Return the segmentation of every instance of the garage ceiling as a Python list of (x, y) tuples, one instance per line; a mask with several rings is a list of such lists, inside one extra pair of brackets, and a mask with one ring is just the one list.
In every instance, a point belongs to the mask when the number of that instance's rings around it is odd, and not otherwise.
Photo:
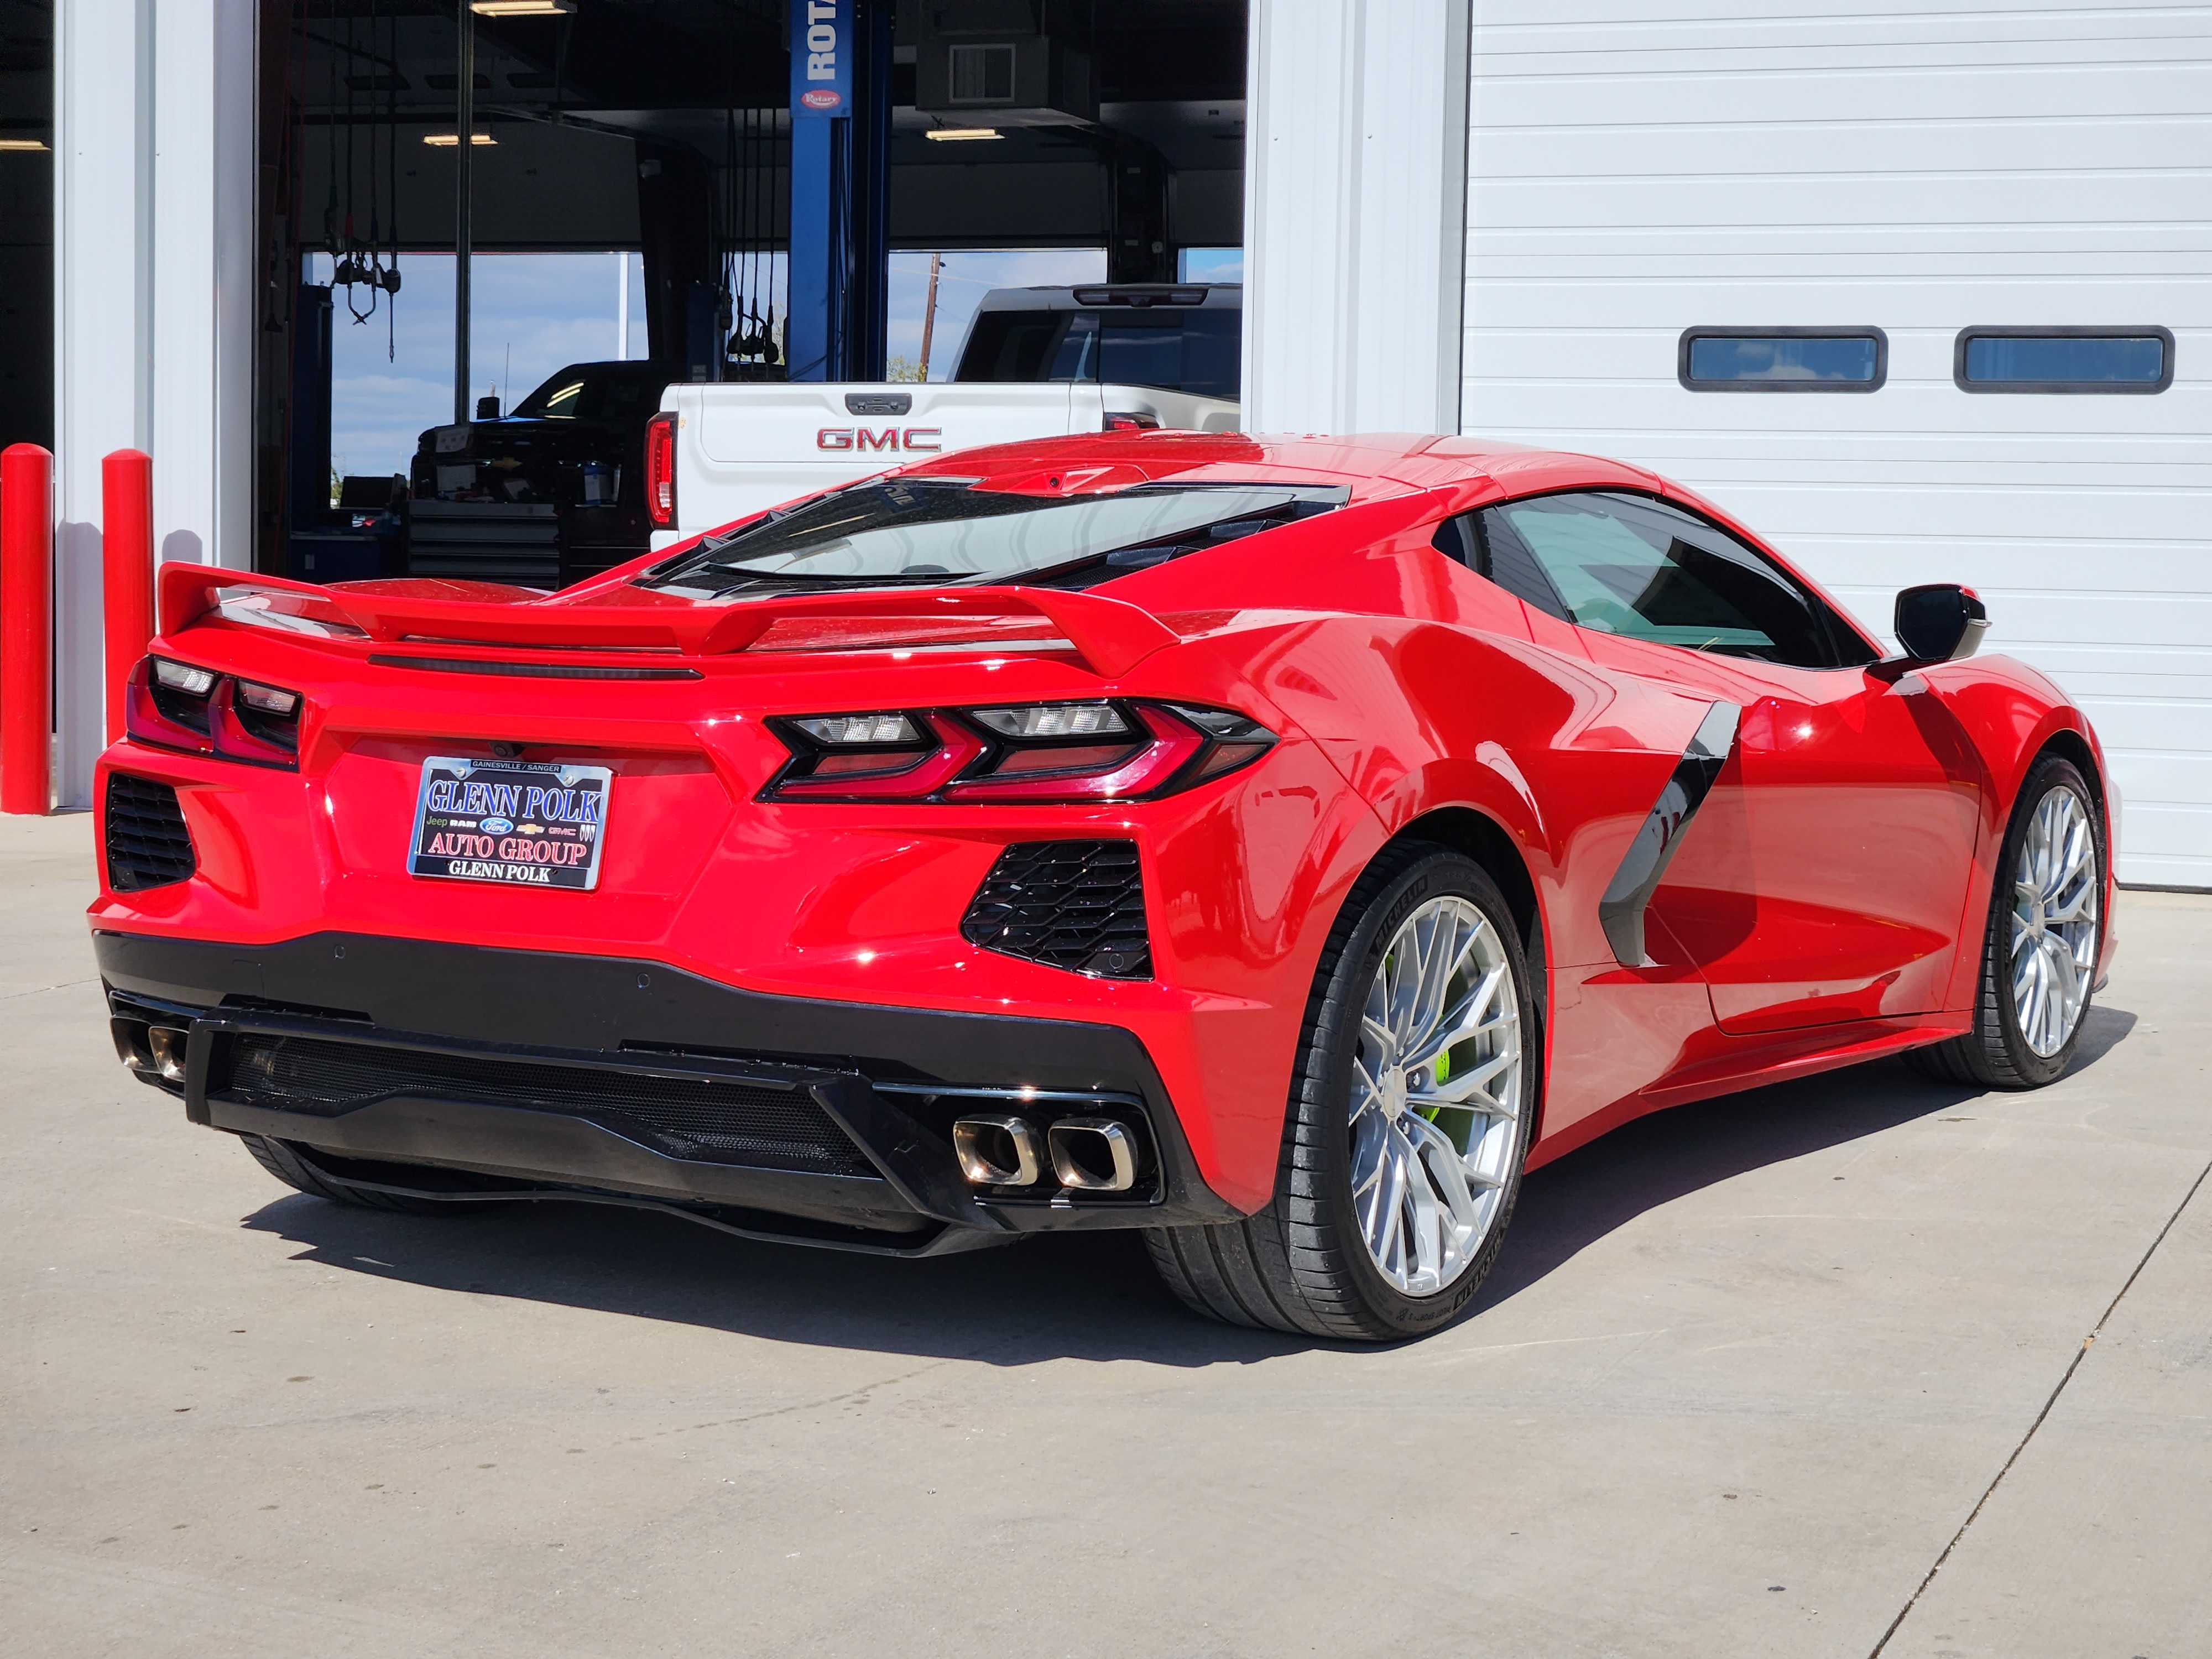
[[(672, 149), (691, 151), (720, 177), (735, 158), (769, 210), (737, 216), (755, 240), (781, 241), (785, 187), (774, 139), (744, 150), (732, 134), (777, 129), (788, 92), (781, 0), (578, 0), (568, 15), (477, 18), (476, 126), (495, 142), (475, 150), (475, 246), (486, 251), (607, 250), (640, 244), (635, 164)], [(926, 7), (937, 15), (977, 0), (900, 0), (895, 26), (892, 241), (898, 247), (1098, 246), (1109, 234), (1109, 166), (1134, 157), (1167, 174), (1170, 237), (1176, 246), (1224, 246), (1241, 241), (1245, 0), (1099, 0), (1092, 17), (1098, 118), (1004, 130), (989, 143), (933, 143), (923, 135), (943, 120), (915, 109), (915, 46)], [(453, 131), (457, 36), (453, 6), (404, 0), (304, 0), (268, 8), (262, 38), (290, 49), (267, 64), (270, 112), (289, 111), (294, 218), (304, 249), (343, 239), (349, 201), (356, 238), (367, 237), (374, 214), (380, 240), (433, 252), (453, 246), (452, 152), (422, 142)]]

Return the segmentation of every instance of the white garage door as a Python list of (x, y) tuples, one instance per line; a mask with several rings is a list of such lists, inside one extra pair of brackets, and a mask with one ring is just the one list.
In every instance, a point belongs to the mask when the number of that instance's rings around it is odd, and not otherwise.
[[(1954, 3), (1924, 16), (1888, 1), (1475, 0), (1462, 429), (1622, 457), (1679, 478), (1745, 517), (1886, 635), (1893, 591), (1916, 581), (1956, 579), (1978, 587), (1994, 615), (1990, 644), (2049, 671), (2091, 711), (2124, 799), (2119, 875), (2133, 884), (2212, 886), (2212, 9)], [(2170, 330), (2171, 387), (2153, 395), (1969, 394), (1953, 380), (1959, 334), (1972, 325)], [(1887, 337), (1887, 381), (1872, 392), (1754, 393), (1691, 391), (1677, 380), (1686, 329), (1877, 327)], [(2160, 347), (1996, 343), (1975, 349), (1974, 372), (2139, 374)], [(1708, 346), (1699, 366), (1723, 373), (1863, 373), (1865, 346)]]

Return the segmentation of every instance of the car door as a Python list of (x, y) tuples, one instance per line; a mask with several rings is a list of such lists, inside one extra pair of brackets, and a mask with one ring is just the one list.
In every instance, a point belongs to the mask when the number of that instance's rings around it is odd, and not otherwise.
[(1734, 726), (1718, 767), (1692, 776), (1706, 785), (1701, 798), (1676, 804), (1672, 850), (1646, 911), (1705, 978), (1719, 1027), (1739, 1036), (1939, 1009), (1950, 978), (1975, 842), (1980, 771), (1946, 710), (1916, 677), (1870, 672), (1875, 653), (1824, 602), (1748, 544), (1664, 501), (1624, 493), (1589, 491), (1532, 497), (1486, 509), (1480, 520), (1495, 578), (1577, 628), (1594, 661), (1710, 696), (1718, 710), (1707, 738)]

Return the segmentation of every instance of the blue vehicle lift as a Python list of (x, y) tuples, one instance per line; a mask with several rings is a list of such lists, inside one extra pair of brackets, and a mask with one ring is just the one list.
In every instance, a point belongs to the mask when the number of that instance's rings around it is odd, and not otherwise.
[(792, 72), (788, 301), (786, 356), (791, 380), (880, 380), (885, 373), (888, 314), (888, 175), (891, 75), (892, 0), (790, 0)]

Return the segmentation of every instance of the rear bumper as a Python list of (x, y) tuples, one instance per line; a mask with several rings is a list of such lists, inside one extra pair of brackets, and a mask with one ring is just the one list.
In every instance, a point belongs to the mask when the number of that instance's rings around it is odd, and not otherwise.
[[(1157, 1068), (1133, 1032), (1091, 1023), (914, 1010), (750, 993), (650, 961), (325, 933), (271, 946), (245, 946), (101, 931), (94, 939), (113, 1015), (125, 1024), (166, 1023), (191, 1031), (183, 1079), (168, 1085), (194, 1122), (292, 1142), (338, 1180), (437, 1197), (595, 1197), (680, 1207), (739, 1231), (832, 1246), (923, 1253), (1069, 1227), (1149, 1226), (1227, 1220), (1240, 1213), (1202, 1180)], [(1057, 1189), (981, 1199), (960, 1176), (949, 1137), (953, 1117), (990, 1110), (1118, 1117), (1139, 1128), (1151, 1156), (1131, 1194), (1084, 1195)]]

